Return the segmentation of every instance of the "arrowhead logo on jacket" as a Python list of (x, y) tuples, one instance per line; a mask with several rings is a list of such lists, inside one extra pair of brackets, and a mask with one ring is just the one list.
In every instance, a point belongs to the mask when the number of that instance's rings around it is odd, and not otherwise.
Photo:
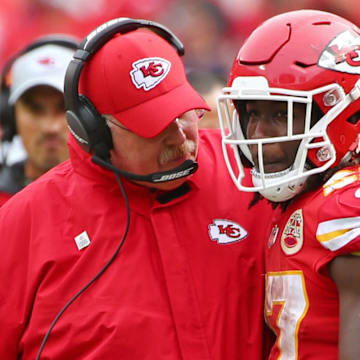
[(209, 225), (209, 235), (211, 240), (215, 241), (219, 244), (227, 244), (239, 241), (245, 238), (248, 234), (246, 230), (238, 224), (232, 221), (223, 219), (215, 219), (212, 224)]
[(162, 81), (165, 79), (168, 74), (171, 67), (171, 63), (167, 60), (162, 58), (145, 58), (132, 63), (133, 69), (130, 73), (132, 81), (138, 89), (142, 88), (146, 91), (150, 90), (158, 85)]

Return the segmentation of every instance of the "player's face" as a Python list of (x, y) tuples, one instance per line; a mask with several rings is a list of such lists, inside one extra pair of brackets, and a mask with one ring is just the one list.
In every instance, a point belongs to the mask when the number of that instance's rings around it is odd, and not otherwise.
[[(111, 153), (111, 161), (115, 166), (124, 170), (135, 174), (142, 175), (170, 170), (178, 166), (186, 160), (194, 160), (197, 158), (198, 146), (198, 117), (195, 111), (189, 111), (180, 116), (179, 119), (173, 122), (161, 133), (157, 136), (149, 139), (141, 137), (130, 131), (110, 123), (114, 147)], [(139, 183), (146, 186), (166, 190), (170, 190), (179, 186), (186, 181), (186, 177), (172, 181), (155, 184), (140, 182)], [(114, 118), (113, 122), (117, 122)]]
[[(264, 101), (257, 100), (253, 101), (247, 101), (246, 106), (246, 110), (248, 118), (246, 129), (246, 135), (248, 139), (255, 139), (275, 137), (286, 136), (288, 127), (287, 110), (287, 103), (276, 101)], [(270, 173), (282, 171), (290, 167), (294, 161), (300, 141), (287, 141), (285, 142), (277, 142), (263, 145), (263, 158), (265, 173)], [(293, 134), (300, 134), (304, 132), (305, 112), (305, 105), (301, 104), (294, 104), (293, 111)], [(256, 168), (259, 169), (258, 150), (258, 145), (250, 145), (250, 151)]]
[(66, 122), (64, 102), (63, 94), (54, 88), (47, 86), (38, 86), (29, 90), (19, 98), (15, 105), (15, 111), (17, 130), (22, 139), (26, 151), (28, 155), (28, 159), (25, 167), (26, 175), (31, 178), (36, 178), (54, 166), (68, 158), (67, 137), (68, 132)]

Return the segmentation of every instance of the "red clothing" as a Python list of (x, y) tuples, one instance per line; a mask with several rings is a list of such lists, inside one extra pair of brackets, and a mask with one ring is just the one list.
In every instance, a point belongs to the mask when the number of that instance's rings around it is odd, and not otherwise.
[(8, 200), (11, 198), (12, 194), (4, 193), (5, 192), (0, 192), (0, 207)]
[(276, 331), (278, 338), (273, 348), (269, 359), (338, 360), (338, 341), (339, 305), (337, 288), (329, 274), (326, 265), (336, 256), (360, 251), (359, 189), (360, 183), (360, 168), (349, 168), (338, 172), (320, 189), (302, 196), (274, 221), (273, 235), (278, 225), (277, 236), (270, 236), (266, 256), (267, 279), (265, 313), (272, 328)]
[[(130, 229), (124, 245), (115, 260), (99, 279), (71, 304), (58, 320), (45, 346), (41, 359), (124, 360), (233, 360), (262, 359), (263, 313), (263, 237), (271, 210), (264, 201), (248, 211), (247, 207), (252, 195), (235, 191), (222, 157), (220, 132), (216, 131), (202, 133), (199, 155), (199, 169), (188, 182), (190, 190), (171, 198), (158, 197), (158, 193), (125, 181), (131, 212)], [(0, 257), (0, 360), (34, 360), (44, 336), (55, 316), (74, 294), (93, 278), (113, 255), (123, 236), (126, 222), (126, 212), (123, 197), (112, 173), (93, 164), (84, 152), (72, 141), (71, 160), (56, 167), (9, 200), (0, 210), (0, 245), (2, 249)], [(79, 251), (75, 239), (80, 233), (83, 245), (89, 240), (90, 244)], [(257, 220), (261, 212), (261, 223)]]

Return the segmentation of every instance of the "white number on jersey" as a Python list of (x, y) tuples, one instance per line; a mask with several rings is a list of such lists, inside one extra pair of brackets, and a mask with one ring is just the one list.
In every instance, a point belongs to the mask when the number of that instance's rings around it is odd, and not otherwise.
[(301, 322), (307, 312), (309, 305), (304, 278), (302, 271), (286, 271), (282, 272), (267, 273), (266, 284), (265, 314), (270, 325), (269, 319), (273, 314), (274, 307), (278, 305), (279, 309), (276, 321), (276, 325), (280, 332), (275, 331), (278, 337), (276, 342), (280, 352), (279, 360), (294, 360), (298, 359), (298, 333)]

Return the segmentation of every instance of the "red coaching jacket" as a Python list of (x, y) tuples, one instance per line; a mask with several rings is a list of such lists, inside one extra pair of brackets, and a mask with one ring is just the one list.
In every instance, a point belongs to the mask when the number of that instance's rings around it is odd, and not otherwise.
[[(164, 195), (124, 180), (131, 211), (130, 228), (124, 244), (116, 258), (103, 274), (66, 308), (55, 324), (43, 348), (41, 359), (124, 360), (257, 360), (263, 357), (263, 302), (264, 284), (263, 251), (264, 236), (271, 210), (263, 201), (248, 211), (248, 205), (252, 195), (238, 192), (230, 180), (222, 155), (219, 131), (201, 132), (199, 169), (181, 189)], [(54, 319), (74, 295), (96, 276), (114, 254), (124, 234), (127, 216), (123, 197), (113, 174), (92, 163), (89, 156), (71, 139), (71, 159), (53, 169), (10, 199), (0, 210), (0, 360), (34, 360), (42, 342)]]

